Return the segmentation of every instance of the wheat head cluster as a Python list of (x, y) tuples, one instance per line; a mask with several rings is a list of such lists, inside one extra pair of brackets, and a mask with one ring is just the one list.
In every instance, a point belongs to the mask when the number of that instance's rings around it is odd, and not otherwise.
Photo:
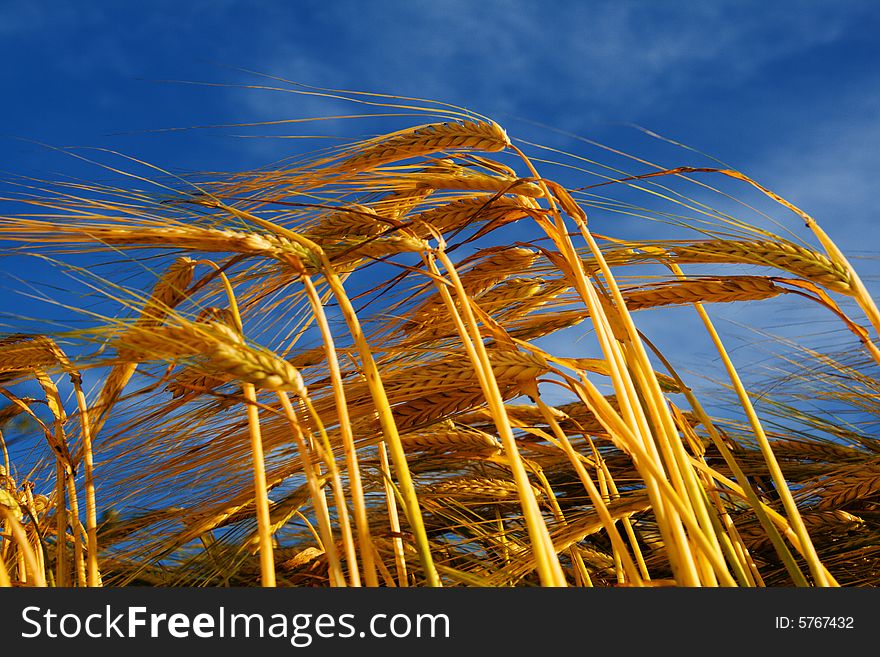
[[(11, 253), (76, 276), (91, 294), (51, 299), (83, 320), (75, 327), (5, 333), (0, 340), (0, 446), (0, 585), (7, 586), (690, 586), (871, 586), (880, 570), (880, 444), (868, 429), (877, 412), (880, 314), (855, 269), (811, 216), (733, 169), (654, 169), (636, 176), (607, 170), (601, 184), (566, 187), (547, 170), (587, 175), (588, 160), (512, 139), (494, 120), (448, 106), (405, 104), (398, 98), (392, 106), (431, 115), (413, 127), (316, 151), (250, 172), (181, 175), (152, 168), (119, 184), (10, 180), (2, 200), (0, 236)], [(769, 314), (781, 296), (825, 315), (847, 346), (843, 355), (805, 342), (790, 345), (787, 396), (774, 397), (738, 367), (709, 313), (722, 302)], [(640, 319), (673, 308), (690, 311), (720, 365), (719, 398), (706, 398), (671, 354), (658, 350)], [(672, 183), (708, 186), (715, 179), (743, 187), (795, 219), (810, 240), (783, 237), (683, 196)], [(624, 230), (627, 221), (650, 210), (599, 194), (617, 188), (645, 191), (681, 210), (654, 215), (690, 230), (690, 239), (668, 239), (661, 230)], [(88, 271), (66, 261), (86, 251), (135, 267)], [(804, 409), (797, 399), (823, 400), (838, 412)]]

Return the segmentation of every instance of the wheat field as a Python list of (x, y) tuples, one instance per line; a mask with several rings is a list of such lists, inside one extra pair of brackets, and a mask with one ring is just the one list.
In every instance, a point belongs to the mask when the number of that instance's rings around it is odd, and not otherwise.
[[(563, 185), (550, 171), (588, 178), (585, 158), (517, 140), (491, 119), (449, 106), (375, 97), (367, 104), (425, 117), (388, 134), (349, 141), (250, 172), (175, 174), (134, 160), (126, 185), (23, 180), (4, 186), (0, 233), (9, 251), (76, 278), (90, 294), (55, 296), (50, 301), (83, 320), (75, 325), (6, 333), (0, 340), (0, 447), (0, 585), (7, 586), (810, 586), (874, 586), (880, 566), (880, 444), (870, 431), (877, 413), (880, 313), (858, 273), (813, 218), (738, 170), (684, 167), (632, 174), (604, 169), (602, 183)], [(788, 344), (779, 385), (757, 387), (753, 373), (740, 367), (711, 316), (717, 303), (767, 314), (782, 297), (831, 321), (842, 351), (803, 341)], [(645, 332), (643, 318), (686, 309), (715, 351), (722, 376), (708, 392)], [(696, 182), (709, 191), (725, 183), (773, 202), (793, 230), (787, 238), (687, 197)], [(613, 199), (615, 189), (650, 191), (655, 209)], [(92, 269), (73, 264), (81, 254), (103, 254), (112, 266)], [(3, 438), (20, 421), (29, 450), (13, 449)], [(657, 220), (635, 234), (625, 222), (650, 213)], [(593, 216), (616, 216), (594, 233)]]

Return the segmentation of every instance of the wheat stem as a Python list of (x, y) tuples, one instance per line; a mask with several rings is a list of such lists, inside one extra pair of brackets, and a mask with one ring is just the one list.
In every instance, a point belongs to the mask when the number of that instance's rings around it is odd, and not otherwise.
[(378, 581), (363, 489), (345, 393), (333, 337), (320, 299), (308, 275), (303, 271), (300, 277), (304, 286), (315, 318), (323, 339), (328, 368), (331, 377), (339, 424), (347, 466), (349, 484), (352, 500), (361, 558), (363, 563), (364, 577), (368, 587), (378, 587)]
[(574, 468), (604, 526), (629, 581), (637, 586), (642, 584), (642, 577), (631, 557), (602, 496), (577, 454), (567, 436), (541, 398), (536, 384), (532, 384), (528, 392), (537, 405), (557, 440), (562, 446), (571, 464)]
[(607, 428), (611, 437), (621, 449), (630, 455), (641, 472), (643, 479), (653, 477), (657, 482), (660, 493), (671, 508), (678, 513), (682, 523), (689, 532), (697, 546), (708, 560), (723, 585), (732, 587), (735, 583), (717, 552), (699, 527), (695, 519), (685, 512), (686, 506), (677, 492), (672, 487), (662, 473), (660, 464), (650, 457), (644, 445), (635, 439), (632, 431), (599, 391), (584, 377), (579, 381), (563, 374), (563, 378), (569, 386)]
[[(276, 578), (273, 541), (261, 430), (254, 384), (242, 380), (241, 389), (245, 401), (251, 450), (254, 486), (255, 493), (254, 500), (258, 524), (258, 531), (261, 577), (261, 586), (266, 587), (276, 587)], [(237, 334), (243, 336), (243, 325), (235, 294), (226, 274), (214, 263), (207, 261), (200, 261), (214, 267), (218, 273), (224, 287)]]
[(273, 540), (270, 525), (269, 503), (259, 416), (254, 386), (250, 383), (242, 382), (241, 387), (246, 406), (251, 449), (256, 511), (258, 524), (261, 579), (261, 586), (266, 587), (276, 587)]
[[(11, 534), (20, 555), (19, 578), (23, 583), (33, 580), (33, 585), (39, 587), (46, 587), (47, 583), (44, 572), (39, 566), (36, 553), (28, 540), (27, 535), (21, 523), (7, 506), (0, 504), (0, 512), (5, 520), (7, 529)], [(25, 565), (24, 569), (21, 564)]]
[[(764, 506), (748, 479), (709, 416), (691, 390), (686, 386), (664, 355), (645, 338), (647, 344), (673, 377), (699, 420), (706, 429), (713, 444), (722, 456), (726, 465), (730, 468), (761, 525), (770, 539), (779, 557), (797, 586), (808, 586), (807, 581), (773, 522), (764, 510)], [(756, 577), (760, 580), (760, 574), (756, 572)]]
[[(834, 586), (834, 580), (827, 577), (807, 531), (787, 483), (777, 461), (747, 392), (714, 326), (702, 305), (696, 302), (694, 306), (704, 324), (721, 358), (738, 398), (739, 402), (746, 414), (750, 426), (757, 440), (779, 495), (796, 535), (805, 552), (805, 557), (815, 582), (819, 586)], [(672, 270), (681, 277), (685, 276), (677, 265), (671, 264)]]
[(344, 489), (329, 438), (322, 421), (310, 399), (306, 396), (301, 399), (318, 431), (321, 441), (318, 451), (328, 468), (337, 508), (344, 552), (349, 565), (349, 578), (351, 586), (359, 587), (361, 583), (357, 560), (357, 552), (350, 524)]
[(0, 588), (10, 588), (12, 585), (7, 568), (6, 569), (5, 559), (0, 558)]
[[(633, 436), (650, 452), (652, 462), (662, 462), (652, 435), (651, 429), (622, 353), (615, 341), (614, 332), (596, 291), (587, 279), (583, 262), (574, 248), (552, 194), (528, 157), (515, 146), (511, 146), (531, 170), (534, 176), (544, 188), (555, 223), (551, 223), (540, 217), (535, 218), (560, 251), (574, 286), (589, 312), (604, 355), (608, 364), (617, 397), (628, 426), (637, 429)], [(659, 492), (663, 482), (656, 481), (648, 473), (645, 482), (664, 542), (668, 547), (670, 561), (677, 579), (682, 585), (695, 586), (699, 584), (699, 574), (681, 525), (681, 518), (666, 508), (666, 504)], [(584, 230), (582, 212), (579, 208), (571, 211), (594, 256), (598, 249), (588, 231)], [(605, 264), (606, 278), (616, 292), (621, 319), (630, 321), (625, 306)], [(660, 432), (665, 426), (662, 421), (656, 423)], [(640, 367), (645, 364), (640, 359), (634, 365)], [(652, 387), (644, 393), (654, 394)]]
[[(436, 251), (436, 256), (443, 264), (461, 303), (463, 314), (470, 330), (466, 327), (458, 313), (455, 303), (445, 285), (437, 283), (438, 290), (444, 300), (479, 379), (481, 388), (490, 408), (510, 465), (534, 550), (542, 583), (548, 586), (566, 586), (565, 579), (545, 523), (539, 509), (524, 467), (504, 408), (504, 404), (481, 336), (466, 293), (452, 263), (441, 248)], [(423, 258), (434, 276), (441, 276), (430, 254), (424, 254)]]
[(441, 585), (435, 568), (418, 500), (399, 435), (374, 357), (361, 328), (357, 315), (334, 268), (321, 248), (316, 244), (297, 234), (248, 213), (220, 204), (222, 208), (231, 214), (281, 235), (307, 248), (320, 260), (325, 277), (339, 305), (351, 335), (362, 361), (362, 365), (383, 433), (389, 447), (404, 501), (408, 520), (413, 530), (416, 545), (428, 585), (434, 587)]
[(68, 585), (67, 540), (66, 542), (68, 518), (66, 502), (66, 487), (67, 471), (60, 458), (56, 458), (56, 482), (54, 495), (55, 499), (56, 527), (55, 555), (56, 561), (56, 582), (58, 587), (67, 587)]
[(318, 481), (317, 465), (313, 462), (310, 448), (307, 444), (293, 407), (287, 394), (279, 391), (277, 394), (292, 432), (303, 462), (303, 468), (312, 499), (317, 519), (321, 542), (328, 561), (331, 585), (336, 586), (345, 586), (345, 580), (333, 536), (332, 525), (324, 492)]
[(80, 423), (86, 499), (86, 512), (88, 587), (96, 587), (101, 585), (101, 579), (98, 564), (97, 519), (97, 508), (94, 475), (94, 466), (89, 414), (85, 396), (82, 389), (81, 378), (78, 373), (71, 371), (70, 376), (74, 389), (80, 416)]
[(378, 443), (378, 452), (380, 469), (383, 475), (383, 481), (389, 526), (392, 536), (392, 543), (395, 560), (398, 587), (408, 587), (408, 579), (406, 559), (401, 533), (397, 503), (394, 486), (391, 477), (386, 445), (384, 441)]

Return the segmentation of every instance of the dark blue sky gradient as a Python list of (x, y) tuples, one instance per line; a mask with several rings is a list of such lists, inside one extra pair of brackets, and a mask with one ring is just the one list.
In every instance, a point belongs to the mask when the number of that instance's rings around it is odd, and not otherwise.
[[(830, 190), (800, 190), (793, 178), (834, 176), (851, 164), (868, 164), (876, 154), (880, 100), (880, 7), (874, 2), (443, 2), (223, 2), (37, 2), (0, 2), (0, 48), (4, 101), (1, 106), (3, 132), (56, 145), (108, 146), (171, 166), (195, 167), (260, 163), (261, 150), (230, 140), (185, 135), (163, 135), (113, 136), (118, 132), (307, 116), (322, 108), (321, 103), (287, 95), (158, 83), (159, 79), (258, 84), (262, 81), (222, 66), (247, 68), (310, 84), (420, 96), (461, 104), (496, 117), (516, 135), (515, 116), (535, 120), (622, 147), (641, 139), (615, 123), (635, 122), (751, 171), (813, 201)], [(37, 149), (5, 143), (1, 157), (3, 169), (43, 171), (45, 154)], [(865, 172), (851, 171), (855, 184)], [(278, 154), (290, 144), (273, 145)]]

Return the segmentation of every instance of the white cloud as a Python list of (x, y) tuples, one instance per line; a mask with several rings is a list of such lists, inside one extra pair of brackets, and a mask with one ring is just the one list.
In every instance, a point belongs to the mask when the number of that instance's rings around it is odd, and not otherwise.
[[(569, 112), (596, 111), (621, 111), (673, 100), (684, 88), (724, 81), (732, 85), (747, 79), (769, 63), (838, 39), (859, 14), (815, 5), (806, 13), (781, 5), (750, 3), (601, 3), (473, 2), (450, 0), (443, 2), (374, 3), (364, 4), (332, 3), (326, 23), (334, 28), (327, 38), (338, 42), (350, 61), (334, 60), (335, 78), (344, 77), (356, 87), (431, 96), (521, 114), (532, 103), (576, 105)], [(283, 69), (298, 45), (282, 40), (262, 43), (271, 70)], [(318, 71), (328, 63), (309, 58)]]

